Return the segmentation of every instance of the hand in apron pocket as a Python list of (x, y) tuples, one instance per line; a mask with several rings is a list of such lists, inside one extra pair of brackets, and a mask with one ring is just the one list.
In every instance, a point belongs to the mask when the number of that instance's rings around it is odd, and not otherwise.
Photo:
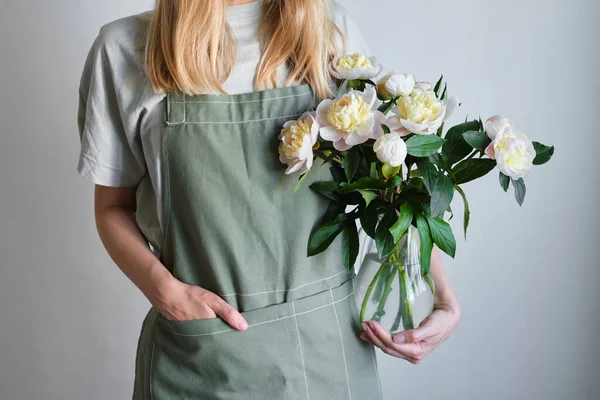
[(174, 279), (166, 294), (166, 299), (158, 311), (165, 320), (172, 322), (183, 322), (197, 320), (204, 320), (221, 318), (232, 327), (239, 330), (245, 330), (248, 326), (247, 322), (239, 312), (222, 298), (213, 292), (196, 285), (190, 285), (175, 279)]

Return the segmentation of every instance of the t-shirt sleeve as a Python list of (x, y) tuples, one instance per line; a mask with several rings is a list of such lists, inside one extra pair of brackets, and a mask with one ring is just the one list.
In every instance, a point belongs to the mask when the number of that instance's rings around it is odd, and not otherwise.
[(363, 35), (356, 21), (346, 8), (336, 0), (332, 0), (333, 19), (344, 34), (346, 42), (346, 53), (353, 53), (358, 52), (363, 54), (368, 57), (373, 56), (369, 44)]
[(125, 82), (127, 77), (137, 73), (135, 64), (124, 50), (130, 40), (110, 25), (105, 25), (100, 30), (88, 53), (81, 77), (79, 90), (78, 123), (81, 144), (77, 169), (78, 173), (99, 185), (116, 187), (137, 185), (146, 172), (146, 167), (139, 132), (138, 117), (132, 113), (131, 100), (136, 97), (130, 93), (131, 89)]

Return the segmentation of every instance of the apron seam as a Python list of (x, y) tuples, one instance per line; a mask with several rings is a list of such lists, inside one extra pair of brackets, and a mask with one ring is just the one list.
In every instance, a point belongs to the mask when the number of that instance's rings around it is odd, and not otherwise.
[[(325, 304), (314, 308), (309, 310), (282, 317), (253, 324), (249, 324), (248, 328), (254, 327), (287, 319), (294, 318), (299, 315), (304, 315), (332, 305), (335, 307), (335, 304), (345, 300), (354, 294), (354, 290), (351, 293), (338, 300), (333, 301), (335, 302)], [(189, 334), (177, 332), (165, 321), (159, 318), (159, 321), (167, 326), (172, 333), (179, 336), (193, 337), (208, 336), (219, 334), (236, 330), (232, 328), (215, 332), (194, 334)], [(331, 294), (331, 288), (330, 291)]]
[(260, 102), (290, 98), (299, 97), (307, 95), (312, 94), (312, 92), (308, 92), (304, 93), (291, 95), (275, 97), (271, 98), (263, 99), (243, 100), (239, 101), (211, 100), (186, 101), (179, 102), (177, 101), (172, 101), (171, 104), (243, 104), (247, 103)]
[[(344, 342), (343, 340), (341, 327), (339, 321), (337, 310), (334, 303), (333, 307), (337, 325), (340, 337), (340, 341), (341, 345), (344, 364), (345, 373), (346, 377), (349, 400), (352, 400), (351, 390), (347, 364), (346, 357)], [(329, 290), (332, 300), (334, 299), (331, 287)], [(355, 292), (353, 291), (351, 295)]]
[[(155, 331), (155, 335), (153, 335), (152, 347), (151, 352), (149, 364), (148, 378), (149, 390), (149, 400), (152, 400), (153, 396), (152, 375), (154, 359), (154, 355), (156, 342), (156, 336), (160, 333), (157, 331)], [(155, 330), (155, 323), (157, 319), (156, 313), (154, 316), (154, 320), (152, 323), (153, 330)]]
[(291, 118), (300, 116), (305, 113), (303, 112), (298, 113), (287, 115), (282, 115), (274, 117), (255, 119), (242, 120), (234, 121), (186, 121), (185, 124), (209, 125), (220, 124), (228, 124), (226, 125), (236, 124), (256, 122), (260, 122), (285, 118)]
[(306, 390), (307, 400), (310, 400), (308, 381), (306, 370), (306, 366), (305, 361), (303, 349), (301, 336), (298, 322), (296, 309), (294, 300), (292, 300), (292, 305), (294, 314), (294, 318), (297, 332), (298, 334), (298, 339), (303, 370)]
[(283, 289), (268, 291), (259, 292), (251, 293), (237, 293), (220, 294), (218, 295), (226, 297), (233, 296), (252, 296), (266, 294), (282, 292), (289, 292), (297, 290), (313, 284), (321, 282), (330, 279), (334, 278), (344, 273), (347, 273), (348, 271), (344, 269), (343, 271), (339, 272), (334, 275), (314, 281), (306, 283), (291, 289)]
[(383, 399), (383, 395), (381, 385), (379, 374), (378, 366), (376, 360), (375, 349), (373, 345), (370, 345), (371, 350), (371, 354), (375, 371), (378, 388), (379, 396), (380, 399)]

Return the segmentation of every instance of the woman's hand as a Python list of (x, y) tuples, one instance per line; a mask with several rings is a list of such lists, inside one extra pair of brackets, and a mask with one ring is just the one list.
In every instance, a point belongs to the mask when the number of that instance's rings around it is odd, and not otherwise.
[(204, 319), (208, 319), (220, 317), (234, 328), (242, 331), (247, 329), (248, 325), (244, 318), (237, 310), (216, 294), (210, 291), (195, 285), (190, 285), (173, 278), (166, 285), (161, 291), (161, 295), (157, 300), (154, 305), (157, 309), (166, 319), (177, 321)]
[(413, 364), (418, 364), (427, 355), (448, 338), (458, 323), (460, 318), (460, 313), (457, 301), (447, 302), (438, 301), (435, 306), (433, 312), (420, 323), (419, 327), (401, 332), (395, 335), (392, 335), (384, 329), (380, 324), (375, 321), (366, 321), (361, 324), (365, 332), (360, 334), (361, 339), (369, 342), (378, 347), (386, 354), (405, 359)]

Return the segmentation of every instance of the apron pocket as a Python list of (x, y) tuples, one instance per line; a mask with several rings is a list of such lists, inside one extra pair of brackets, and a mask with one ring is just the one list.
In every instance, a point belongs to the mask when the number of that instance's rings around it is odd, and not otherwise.
[(244, 331), (235, 330), (220, 318), (179, 321), (170, 321), (158, 312), (158, 334), (154, 346), (151, 370), (152, 400), (184, 399), (253, 400), (279, 399), (294, 400), (346, 400), (350, 398), (376, 399), (378, 379), (374, 370), (374, 355), (372, 347), (357, 337), (358, 317), (354, 304), (353, 278), (337, 287), (302, 298), (241, 313), (250, 326)]
[(295, 319), (288, 317), (294, 313), (290, 302), (241, 313), (250, 325), (246, 331), (236, 331), (220, 318), (179, 321), (172, 321), (159, 314), (158, 333), (154, 349), (152, 371), (152, 400), (199, 399), (239, 400), (296, 399), (299, 393), (305, 393), (305, 385), (300, 346)]

